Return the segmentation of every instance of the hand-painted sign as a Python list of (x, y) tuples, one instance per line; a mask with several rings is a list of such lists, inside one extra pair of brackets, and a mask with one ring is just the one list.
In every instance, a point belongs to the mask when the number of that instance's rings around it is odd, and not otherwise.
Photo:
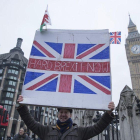
[(110, 61), (109, 35), (108, 30), (92, 31), (86, 31), (64, 30), (52, 30), (50, 29), (42, 33), (37, 31), (34, 39), (27, 70), (22, 93), (24, 97), (23, 103), (41, 105), (59, 107), (81, 108), (94, 109), (107, 109), (107, 105), (111, 100), (111, 92)]

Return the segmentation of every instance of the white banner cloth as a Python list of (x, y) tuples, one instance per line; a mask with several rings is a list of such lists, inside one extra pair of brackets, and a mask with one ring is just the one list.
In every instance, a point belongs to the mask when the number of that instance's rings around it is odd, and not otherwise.
[(85, 109), (89, 109), (108, 110), (108, 104), (111, 100), (111, 85), (110, 62), (110, 57), (109, 34), (109, 30), (63, 30), (49, 29), (41, 33), (37, 30), (35, 36), (33, 43), (26, 73), (22, 94), (24, 98), (23, 104), (39, 105), (44, 106), (59, 107), (63, 107)]

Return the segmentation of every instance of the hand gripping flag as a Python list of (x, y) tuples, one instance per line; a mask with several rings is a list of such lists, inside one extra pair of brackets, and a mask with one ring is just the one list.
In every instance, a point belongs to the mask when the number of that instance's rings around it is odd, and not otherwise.
[(121, 32), (120, 31), (118, 32), (110, 32), (110, 44), (121, 44)]
[(51, 25), (51, 21), (48, 10), (48, 5), (47, 7), (43, 18), (40, 28), (40, 33), (42, 31), (43, 27), (47, 25), (47, 24), (50, 25)]
[(59, 30), (55, 30), (49, 29), (42, 34), (37, 30), (33, 43), (27, 69), (22, 93), (24, 97), (24, 103), (31, 104), (35, 104), (49, 106), (53, 106), (78, 108), (99, 109), (108, 109), (108, 104), (111, 100), (111, 88), (110, 65), (110, 56), (109, 35), (108, 30), (91, 31)]

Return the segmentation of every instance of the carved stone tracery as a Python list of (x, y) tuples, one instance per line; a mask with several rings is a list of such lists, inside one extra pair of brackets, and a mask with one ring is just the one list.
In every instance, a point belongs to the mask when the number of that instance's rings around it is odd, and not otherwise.
[(120, 111), (127, 109), (128, 116), (131, 117), (132, 117), (132, 105), (134, 100), (134, 96), (135, 96), (133, 91), (127, 86), (125, 86), (125, 87), (121, 93), (120, 101), (121, 103), (120, 107)]

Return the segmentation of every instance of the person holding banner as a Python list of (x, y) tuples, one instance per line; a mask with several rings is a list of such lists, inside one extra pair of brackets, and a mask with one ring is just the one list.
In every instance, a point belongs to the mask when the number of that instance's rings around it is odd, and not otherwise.
[[(101, 133), (109, 124), (112, 120), (114, 116), (112, 112), (113, 111), (115, 107), (114, 102), (110, 102), (108, 106), (109, 110), (110, 111), (106, 111), (99, 121), (95, 124), (92, 126), (84, 127), (80, 127), (73, 123), (71, 118), (72, 116), (72, 109), (64, 108), (58, 108), (58, 120), (56, 126), (57, 127), (49, 126), (45, 126), (39, 123), (34, 120), (29, 112), (28, 108), (24, 105), (20, 105), (17, 109), (21, 117), (27, 126), (34, 134), (38, 135), (41, 139), (42, 140), (86, 140), (91, 138)], [(19, 102), (23, 101), (23, 97), (24, 96), (20, 95), (17, 101)]]

